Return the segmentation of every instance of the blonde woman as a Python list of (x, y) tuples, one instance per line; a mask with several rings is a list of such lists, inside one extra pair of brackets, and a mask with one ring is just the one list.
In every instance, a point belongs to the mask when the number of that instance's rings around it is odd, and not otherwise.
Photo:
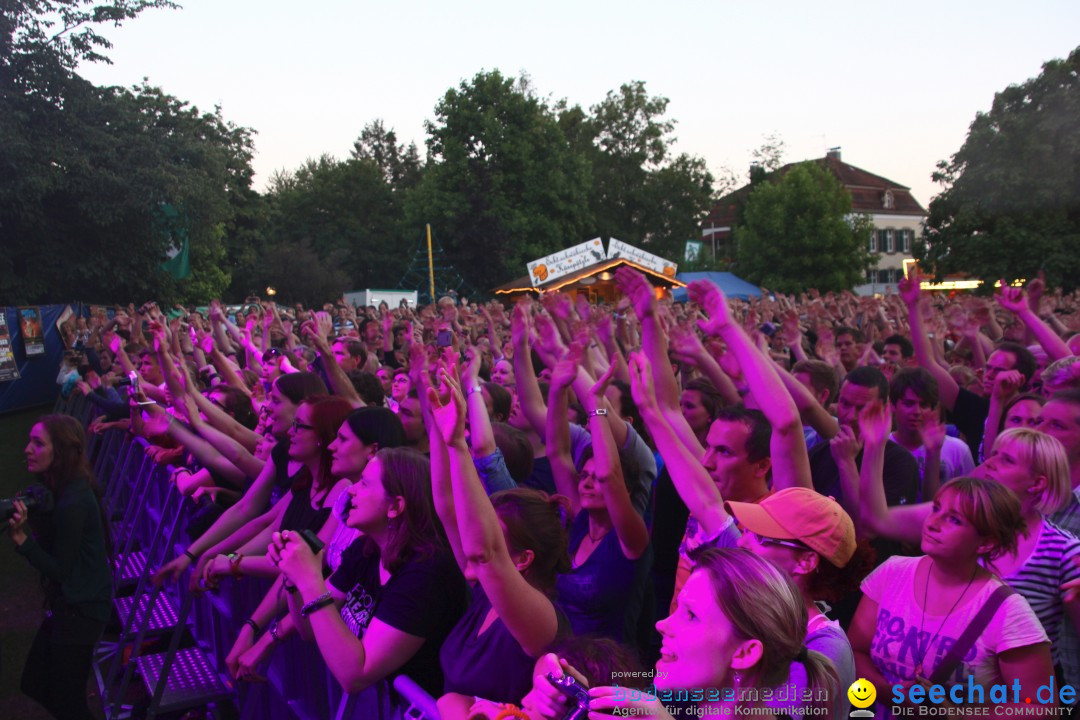
[[(589, 717), (593, 720), (630, 715), (671, 718), (662, 704), (684, 689), (697, 699), (700, 716), (750, 714), (765, 718), (789, 717), (766, 706), (765, 698), (787, 680), (792, 662), (804, 664), (809, 692), (828, 710), (839, 689), (835, 668), (824, 656), (805, 647), (808, 617), (801, 593), (784, 570), (743, 548), (705, 549), (696, 553), (694, 569), (678, 596), (676, 612), (656, 625), (662, 637), (661, 655), (655, 669), (655, 695), (630, 692), (621, 687), (598, 687), (590, 690)], [(548, 703), (540, 701), (539, 717), (556, 717)], [(550, 684), (543, 688), (538, 680), (535, 693), (553, 697)]]

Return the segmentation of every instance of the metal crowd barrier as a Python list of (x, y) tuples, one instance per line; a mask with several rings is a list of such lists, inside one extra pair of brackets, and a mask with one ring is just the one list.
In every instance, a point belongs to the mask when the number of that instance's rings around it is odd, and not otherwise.
[[(266, 671), (267, 683), (236, 683), (227, 675), (225, 659), (242, 627), (272, 583), (250, 577), (240, 581), (225, 580), (217, 593), (189, 593), (187, 576), (175, 584), (156, 589), (149, 579), (158, 566), (180, 554), (188, 543), (184, 532), (197, 507), (169, 482), (170, 468), (159, 465), (146, 455), (147, 442), (120, 430), (109, 430), (99, 435), (88, 435), (88, 450), (97, 478), (104, 487), (104, 506), (110, 523), (114, 568), (115, 610), (121, 628), (116, 638), (101, 642), (96, 652), (95, 672), (108, 719), (113, 720), (170, 713), (229, 700), (241, 711), (241, 720), (397, 720), (439, 720), (433, 699), (409, 678), (399, 677), (393, 685), (402, 709), (390, 711), (390, 685), (386, 681), (359, 694), (345, 695), (326, 667), (316, 645), (293, 636), (275, 650)], [(53, 411), (71, 415), (87, 426), (96, 415), (96, 407), (76, 392), (69, 399), (59, 398)], [(141, 679), (143, 694), (134, 688)]]

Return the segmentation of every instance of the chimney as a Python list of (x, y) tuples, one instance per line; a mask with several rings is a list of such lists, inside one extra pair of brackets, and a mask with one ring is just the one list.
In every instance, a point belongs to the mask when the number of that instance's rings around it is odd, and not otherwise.
[(830, 159), (834, 159), (841, 162), (841, 148), (842, 147), (839, 146), (828, 149), (826, 157)]

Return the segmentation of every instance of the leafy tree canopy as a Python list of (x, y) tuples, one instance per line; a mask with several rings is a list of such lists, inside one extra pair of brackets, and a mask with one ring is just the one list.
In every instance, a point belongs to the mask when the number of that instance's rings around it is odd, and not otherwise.
[(616, 237), (677, 261), (681, 257), (685, 240), (698, 237), (702, 218), (711, 204), (713, 179), (702, 158), (685, 154), (673, 155), (675, 121), (665, 117), (670, 100), (661, 96), (649, 96), (644, 82), (636, 81), (623, 85), (585, 113), (579, 107), (561, 108), (560, 123), (573, 144), (589, 161), (592, 179), (589, 195), (590, 218), (594, 233), (606, 238)]
[(786, 293), (795, 293), (814, 287), (824, 292), (850, 289), (865, 277), (865, 270), (876, 259), (869, 253), (868, 243), (872, 226), (868, 217), (852, 215), (852, 198), (838, 180), (826, 169), (813, 161), (791, 166), (782, 176), (756, 183), (742, 212), (742, 222), (735, 230), (737, 273), (749, 281)]
[(1075, 288), (1080, 277), (1080, 68), (1080, 47), (1066, 59), (1047, 62), (1039, 76), (997, 93), (990, 111), (976, 115), (964, 144), (948, 163), (940, 162), (933, 179), (942, 183), (945, 190), (930, 203), (925, 241), (916, 248), (916, 254), (937, 274), (964, 272), (988, 281), (1003, 277), (1009, 280), (1034, 277), (1041, 268), (1050, 283)]
[(458, 271), (475, 287), (481, 290), (524, 273), (526, 262), (582, 240), (588, 230), (587, 216), (588, 163), (572, 149), (548, 105), (533, 93), (526, 78), (507, 78), (497, 71), (484, 72), (448, 91), (435, 107), (435, 120), (427, 123), (427, 166), (422, 181), (407, 203), (406, 217), (413, 228), (430, 222)]

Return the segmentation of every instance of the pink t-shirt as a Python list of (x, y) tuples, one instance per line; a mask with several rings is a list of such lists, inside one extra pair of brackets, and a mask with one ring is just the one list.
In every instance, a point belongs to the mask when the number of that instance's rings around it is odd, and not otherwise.
[[(873, 662), (889, 684), (914, 680), (916, 666), (922, 664), (923, 676), (928, 678), (991, 595), (1003, 583), (995, 577), (948, 616), (926, 613), (924, 619), (921, 607), (922, 597), (915, 598), (914, 587), (915, 570), (925, 558), (893, 556), (863, 580), (862, 589), (866, 596), (878, 603), (877, 624), (870, 652)], [(984, 687), (1005, 682), (999, 673), (998, 655), (1008, 650), (1049, 641), (1041, 624), (1023, 596), (1013, 594), (1005, 600), (945, 685), (963, 683), (971, 675)]]

